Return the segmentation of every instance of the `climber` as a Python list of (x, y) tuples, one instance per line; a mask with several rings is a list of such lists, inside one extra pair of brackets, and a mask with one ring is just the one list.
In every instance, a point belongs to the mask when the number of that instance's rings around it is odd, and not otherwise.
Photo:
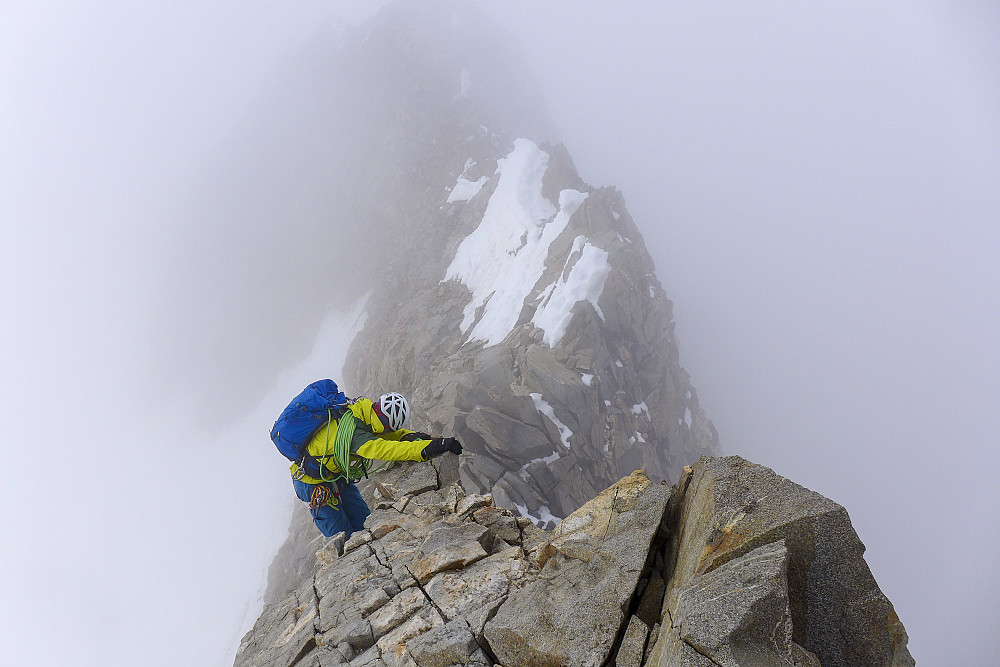
[[(369, 472), (370, 460), (393, 461), (426, 461), (447, 452), (462, 454), (462, 446), (456, 438), (437, 437), (403, 428), (409, 417), (409, 404), (400, 393), (392, 392), (383, 395), (375, 402), (361, 397), (348, 406), (340, 418), (323, 425), (309, 440), (306, 453), (317, 464), (319, 477), (308, 476), (299, 461), (290, 465), (296, 497), (308, 504), (315, 524), (326, 537), (345, 531), (347, 537), (361, 528), (370, 511), (354, 483)], [(346, 445), (342, 457), (334, 453), (339, 425), (354, 432), (343, 432), (340, 440)], [(348, 471), (341, 469), (346, 462)], [(349, 459), (346, 449), (349, 445)]]

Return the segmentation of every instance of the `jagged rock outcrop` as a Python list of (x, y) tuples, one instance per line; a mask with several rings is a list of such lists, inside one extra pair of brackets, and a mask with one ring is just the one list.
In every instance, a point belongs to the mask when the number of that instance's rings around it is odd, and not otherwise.
[[(652, 658), (656, 665), (774, 664), (825, 665), (912, 665), (905, 631), (890, 603), (880, 590), (863, 558), (864, 549), (843, 507), (766, 469), (736, 457), (704, 460), (681, 480), (683, 503), (675, 518), (670, 555), (672, 563), (664, 612), (671, 622), (661, 626)], [(705, 601), (717, 601), (729, 591), (741, 591), (741, 599), (727, 598), (724, 614), (716, 602), (706, 607)], [(704, 627), (705, 620), (713, 619), (709, 629)]]
[(903, 667), (912, 665), (905, 630), (868, 570), (861, 545), (842, 506), (738, 457), (701, 459), (673, 488), (656, 483), (639, 470), (612, 485), (548, 532), (494, 503), (492, 497), (467, 492), (459, 482), (428, 484), (430, 464), (402, 464), (369, 485), (374, 511), (360, 534), (325, 541), (311, 558), (313, 575), (266, 608), (239, 648), (235, 666), (314, 667), (448, 667), (574, 667), (612, 665), (619, 667), (758, 667), (765, 665), (796, 667)]
[(476, 455), (463, 465), (462, 484), (478, 493), (491, 493), (499, 505), (517, 510), (542, 525), (567, 515), (617, 479), (640, 467), (658, 479), (676, 480), (684, 464), (718, 451), (717, 437), (678, 358), (669, 301), (654, 274), (653, 264), (618, 192), (582, 184), (565, 151), (520, 139), (508, 153), (495, 156), (487, 168), (471, 173), (473, 158), (460, 158), (466, 169), (452, 174), (452, 194), (479, 173), (475, 195), (455, 201), (443, 186), (425, 225), (444, 231), (441, 250), (422, 263), (439, 267), (425, 283), (414, 282), (393, 293), (391, 305), (373, 298), (366, 327), (355, 340), (346, 380), (368, 396), (395, 387), (410, 396), (421, 430), (457, 436)]

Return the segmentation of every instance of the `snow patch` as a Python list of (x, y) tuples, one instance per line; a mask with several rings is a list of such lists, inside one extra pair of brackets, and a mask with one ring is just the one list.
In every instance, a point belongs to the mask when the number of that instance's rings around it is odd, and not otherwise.
[(603, 321), (605, 317), (598, 303), (611, 268), (608, 262), (607, 252), (585, 241), (584, 237), (578, 236), (574, 242), (572, 256), (577, 252), (582, 253), (565, 278), (560, 275), (553, 287), (534, 314), (532, 322), (545, 332), (543, 339), (551, 348), (559, 344), (572, 317), (572, 308), (578, 301), (589, 301)]
[(616, 360), (615, 363), (616, 366), (620, 368), (623, 368), (623, 364), (620, 360)]
[(485, 175), (475, 181), (470, 181), (465, 177), (468, 172), (476, 163), (472, 158), (468, 158), (465, 162), (461, 176), (458, 179), (455, 186), (450, 189), (450, 194), (447, 199), (447, 203), (452, 203), (458, 201), (467, 201), (474, 197), (481, 189), (488, 179)]
[(692, 423), (692, 414), (690, 408), (686, 406), (685, 411), (684, 420), (687, 426), (690, 427)]
[(647, 420), (652, 421), (648, 408), (644, 400), (643, 402), (633, 405), (631, 410), (633, 414), (639, 415), (644, 413)]
[[(497, 186), (489, 201), (483, 218), (477, 229), (463, 240), (446, 272), (445, 280), (457, 279), (469, 288), (473, 296), (465, 309), (461, 329), (471, 339), (479, 339), (490, 345), (499, 344), (516, 324), (525, 300), (544, 271), (549, 245), (565, 229), (570, 217), (588, 195), (571, 189), (560, 192), (558, 212), (542, 195), (542, 178), (546, 170), (549, 156), (530, 140), (517, 139), (511, 153), (499, 160), (496, 172), (499, 176)], [(482, 315), (476, 323), (476, 311), (481, 308)]]
[(557, 526), (563, 520), (553, 515), (547, 505), (540, 506), (538, 512), (538, 516), (532, 515), (528, 510), (527, 506), (516, 503), (514, 503), (521, 515), (531, 520), (535, 525), (540, 527), (550, 521), (554, 522)]
[(526, 474), (527, 467), (534, 463), (541, 462), (550, 465), (561, 458), (563, 456), (557, 451), (546, 457), (533, 459), (533, 460), (521, 466), (520, 471)]
[(537, 410), (549, 418), (559, 431), (561, 440), (563, 444), (567, 449), (572, 449), (568, 439), (574, 434), (569, 428), (557, 418), (553, 409), (542, 397), (541, 393), (530, 393), (529, 395), (532, 399)]
[(452, 189), (447, 199), (447, 203), (453, 203), (459, 201), (467, 201), (474, 197), (481, 189), (488, 179), (484, 176), (475, 181), (470, 181), (460, 176)]
[(582, 374), (581, 377), (582, 382), (587, 386), (591, 386), (592, 381), (595, 375), (591, 374)]

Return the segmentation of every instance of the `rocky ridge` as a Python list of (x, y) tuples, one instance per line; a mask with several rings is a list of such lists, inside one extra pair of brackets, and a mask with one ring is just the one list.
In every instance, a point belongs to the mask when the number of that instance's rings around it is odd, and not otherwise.
[(491, 496), (468, 492), (456, 478), (458, 458), (448, 454), (451, 465), (403, 464), (375, 477), (364, 491), (375, 509), (362, 532), (318, 541), (303, 568), (309, 573), (297, 588), (269, 604), (239, 647), (235, 667), (388, 667), (671, 666), (903, 667), (915, 664), (906, 649), (906, 631), (872, 577), (846, 511), (837, 504), (740, 457), (706, 458), (686, 470), (676, 486), (655, 483), (639, 470), (613, 484), (548, 531), (496, 504)]
[(352, 345), (344, 380), (350, 391), (372, 396), (393, 388), (406, 394), (414, 407), (414, 429), (457, 436), (475, 456), (462, 462), (461, 481), (472, 492), (492, 495), (497, 503), (550, 528), (614, 481), (640, 467), (657, 479), (676, 480), (684, 464), (718, 452), (718, 437), (679, 361), (670, 303), (620, 193), (611, 188), (593, 188), (582, 182), (564, 148), (540, 146), (522, 137), (507, 151), (500, 142), (473, 143), (454, 163), (465, 166), (448, 175), (430, 200), (418, 199), (408, 214), (416, 229), (432, 230), (437, 251), (428, 250), (417, 268), (399, 268), (402, 280), (370, 298), (367, 323)]
[[(524, 86), (489, 91), (498, 71), (454, 15), (412, 18), (431, 3), (391, 3), (362, 35), (348, 38), (336, 56), (386, 89), (358, 106), (378, 111), (377, 138), (350, 184), (365, 233), (350, 239), (351, 281), (375, 288), (366, 301), (366, 325), (353, 342), (340, 384), (352, 397), (402, 390), (414, 405), (413, 429), (460, 437), (468, 453), (419, 464), (399, 464), (360, 485), (374, 513), (352, 540), (320, 538), (303, 505), (297, 503), (288, 540), (271, 564), (265, 611), (240, 645), (235, 665), (367, 666), (426, 665), (911, 665), (904, 630), (871, 576), (845, 511), (832, 502), (737, 457), (718, 459), (718, 439), (679, 360), (671, 304), (619, 191), (584, 184), (564, 147), (548, 142), (535, 113), (519, 114)], [(503, 112), (490, 104), (497, 97), (508, 101)], [(450, 2), (446, 14), (468, 3)]]

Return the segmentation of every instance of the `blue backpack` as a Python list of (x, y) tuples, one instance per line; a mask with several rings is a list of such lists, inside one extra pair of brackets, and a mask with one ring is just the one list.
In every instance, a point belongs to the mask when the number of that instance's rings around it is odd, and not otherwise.
[(291, 461), (305, 467), (305, 474), (319, 478), (319, 467), (314, 458), (306, 455), (306, 447), (311, 438), (319, 429), (333, 420), (339, 420), (351, 402), (332, 380), (326, 379), (312, 383), (291, 401), (278, 418), (270, 433), (271, 438), (280, 453)]

